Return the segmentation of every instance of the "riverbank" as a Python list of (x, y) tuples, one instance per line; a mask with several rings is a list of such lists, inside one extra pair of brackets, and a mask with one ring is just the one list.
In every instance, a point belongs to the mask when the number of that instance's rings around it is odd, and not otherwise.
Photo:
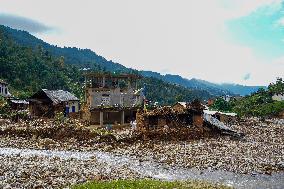
[(255, 188), (263, 189), (268, 188), (283, 188), (284, 184), (284, 173), (274, 173), (271, 175), (261, 175), (263, 174), (247, 175), (239, 174), (226, 171), (203, 170), (201, 171), (195, 168), (191, 169), (175, 166), (171, 166), (153, 161), (141, 161), (140, 159), (126, 156), (117, 155), (112, 153), (97, 151), (90, 151), (86, 152), (74, 151), (39, 150), (10, 148), (0, 148), (0, 168), (1, 172), (0, 181), (0, 185), (4, 188), (68, 188), (71, 186), (89, 181), (123, 180), (125, 179), (138, 180), (148, 178), (165, 181), (182, 181), (195, 180), (209, 182), (213, 186), (222, 186), (238, 188), (240, 189)]
[[(79, 137), (66, 137), (62, 140), (58, 138), (42, 138), (38, 135), (29, 137), (20, 137), (7, 134), (1, 137), (0, 144), (0, 185), (15, 188), (22, 186), (29, 188), (35, 187), (54, 188), (59, 188), (92, 180), (135, 179), (151, 178), (165, 180), (186, 180), (190, 179), (203, 180), (214, 183), (219, 183), (237, 188), (284, 188), (283, 164), (284, 160), (284, 141), (283, 137), (284, 127), (284, 120), (271, 120), (261, 121), (257, 119), (246, 119), (230, 127), (245, 134), (241, 140), (219, 135), (213, 137), (184, 141), (168, 141), (160, 140), (142, 141), (138, 140), (130, 143), (124, 142), (115, 142), (115, 140), (100, 140), (106, 138), (101, 136), (109, 136), (109, 134), (101, 134), (97, 133), (95, 138), (88, 138), (84, 140)], [(127, 130), (113, 131), (113, 136), (122, 137), (128, 137)], [(5, 128), (14, 126), (8, 123)]]
[(209, 138), (202, 138), (198, 140), (184, 141), (161, 141), (157, 140), (140, 143), (139, 142), (131, 145), (125, 144), (121, 144), (115, 148), (111, 149), (111, 152), (122, 155), (126, 155), (136, 157), (142, 161), (149, 160), (153, 160), (157, 162), (188, 168), (196, 168), (200, 170), (206, 169), (221, 170), (244, 174), (271, 174), (275, 172), (279, 172), (284, 171), (284, 139), (283, 135), (284, 131), (284, 120), (277, 119), (262, 121), (255, 119), (247, 119), (230, 126), (233, 130), (246, 134), (243, 138), (239, 140), (226, 136), (217, 135)]

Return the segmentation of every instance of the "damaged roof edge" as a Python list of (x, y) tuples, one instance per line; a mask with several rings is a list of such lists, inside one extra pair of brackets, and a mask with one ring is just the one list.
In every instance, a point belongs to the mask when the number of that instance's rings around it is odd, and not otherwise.
[[(79, 99), (73, 94), (68, 91), (60, 90), (52, 90), (42, 89), (41, 91), (54, 103), (52, 104), (57, 104), (62, 102), (73, 101), (79, 101)], [(38, 93), (39, 92), (35, 93), (38, 94)]]

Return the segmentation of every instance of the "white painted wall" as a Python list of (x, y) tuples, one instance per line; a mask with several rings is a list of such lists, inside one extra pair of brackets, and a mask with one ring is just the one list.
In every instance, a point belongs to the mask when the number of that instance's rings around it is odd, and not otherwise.
[(223, 98), (223, 99), (228, 102), (231, 100), (231, 96), (227, 95), (221, 97)]
[(66, 107), (69, 107), (69, 113), (73, 112), (72, 111), (72, 106), (75, 106), (75, 112), (78, 112), (79, 110), (79, 102), (77, 101), (69, 101), (66, 103)]
[[(0, 95), (5, 96), (5, 97), (10, 96), (10, 94), (8, 90), (8, 85), (3, 83), (0, 83)], [(6, 91), (5, 90), (7, 90), (7, 94)]]
[(90, 103), (91, 108), (94, 108), (99, 106), (103, 103), (104, 105), (108, 105), (113, 106), (116, 104), (121, 104), (119, 105), (127, 107), (131, 107), (134, 105), (140, 104), (142, 103), (142, 99), (141, 95), (138, 95), (138, 96), (134, 94), (134, 90), (132, 89), (131, 88), (122, 92), (121, 93), (120, 88), (115, 88), (117, 89), (100, 90), (92, 89), (88, 89), (89, 96), (88, 99)]
[(276, 101), (283, 101), (284, 99), (284, 94), (281, 95), (281, 94), (276, 95), (276, 94), (272, 96), (272, 99)]

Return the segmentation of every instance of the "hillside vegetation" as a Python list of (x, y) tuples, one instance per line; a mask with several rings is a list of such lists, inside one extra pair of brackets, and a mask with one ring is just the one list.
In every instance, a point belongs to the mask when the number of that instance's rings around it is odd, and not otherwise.
[[(1, 65), (0, 79), (6, 80), (10, 85), (11, 92), (16, 96), (21, 97), (27, 97), (41, 88), (54, 89), (61, 89), (70, 91), (79, 97), (83, 97), (83, 81), (84, 83), (83, 72), (80, 68), (71, 62), (76, 62), (76, 57), (72, 58), (66, 58), (63, 52), (62, 56), (55, 56), (42, 46), (24, 46), (14, 40), (14, 38), (9, 34), (7, 34), (6, 27), (0, 27), (0, 67)], [(206, 91), (189, 89), (175, 84), (171, 84), (155, 78), (150, 77), (148, 78), (143, 78), (139, 83), (139, 87), (146, 86), (147, 90), (146, 97), (153, 102), (156, 101), (162, 104), (169, 104), (173, 103), (177, 100), (184, 101), (189, 101), (197, 98), (201, 100), (209, 98), (212, 96)], [(102, 72), (106, 72), (106, 69), (101, 67), (96, 61), (91, 63), (92, 65), (91, 71)], [(124, 70), (120, 69), (116, 70), (113, 67), (116, 73), (139, 73), (134, 70)], [(20, 38), (24, 40), (24, 36)]]
[[(92, 51), (89, 49), (82, 49), (74, 47), (59, 47), (45, 42), (39, 39), (25, 31), (16, 30), (11, 28), (0, 25), (0, 29), (8, 36), (14, 40), (18, 45), (29, 47), (36, 50), (39, 46), (48, 51), (51, 55), (55, 57), (59, 57), (63, 56), (66, 64), (71, 64), (79, 68), (90, 68), (96, 70), (103, 70), (111, 72), (136, 72), (136, 70), (131, 69), (124, 66), (118, 63), (108, 60)], [(249, 94), (258, 90), (259, 86), (246, 86), (231, 84), (217, 84), (206, 81), (193, 78), (189, 80), (178, 75), (170, 75), (172, 74), (161, 75), (160, 73), (149, 71), (144, 71), (142, 70), (138, 72), (145, 77), (151, 77), (165, 81), (170, 83), (179, 85), (194, 90), (204, 90), (211, 94), (209, 95), (220, 96), (226, 94), (236, 94), (245, 95)]]
[(238, 100), (234, 99), (229, 102), (227, 102), (221, 98), (218, 98), (210, 108), (215, 110), (224, 111), (231, 111), (236, 112), (238, 115), (243, 116), (249, 116), (264, 117), (277, 116), (280, 112), (284, 111), (284, 101), (274, 101), (271, 97), (275, 94), (284, 94), (284, 82), (282, 78), (278, 78), (276, 82), (269, 85), (267, 90), (263, 89), (260, 89), (256, 92), (252, 94)]

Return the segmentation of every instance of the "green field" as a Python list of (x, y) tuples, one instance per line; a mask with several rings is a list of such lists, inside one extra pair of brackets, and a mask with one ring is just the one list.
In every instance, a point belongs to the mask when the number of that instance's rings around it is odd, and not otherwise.
[(172, 182), (155, 180), (145, 179), (143, 180), (124, 180), (102, 181), (98, 181), (88, 182), (84, 184), (72, 186), (71, 188), (74, 189), (204, 189), (202, 188), (209, 189), (226, 189), (231, 187), (221, 185), (206, 183), (208, 182), (194, 181), (187, 181), (183, 182), (177, 181)]

